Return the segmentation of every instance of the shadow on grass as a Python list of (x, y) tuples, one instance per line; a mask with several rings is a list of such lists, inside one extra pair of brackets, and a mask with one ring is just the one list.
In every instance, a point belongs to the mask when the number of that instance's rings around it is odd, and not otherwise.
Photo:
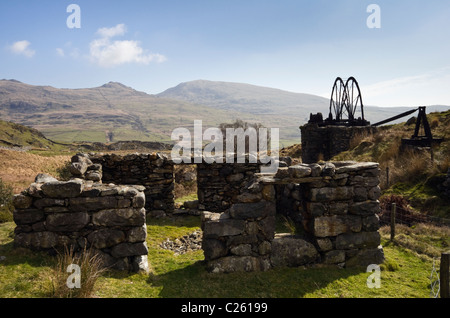
[[(162, 287), (159, 296), (163, 298), (277, 298), (301, 298), (308, 294), (325, 287), (336, 280), (345, 279), (365, 271), (361, 268), (345, 269), (327, 267), (319, 268), (278, 268), (263, 272), (249, 272), (222, 274), (210, 273), (206, 271), (204, 261), (199, 261), (191, 265), (159, 275), (150, 274), (147, 282), (153, 286)], [(338, 294), (330, 297), (339, 297)]]
[(2, 244), (0, 246), (0, 256), (4, 256), (5, 258), (0, 264), (1, 265), (14, 265), (27, 264), (33, 267), (38, 267), (51, 266), (56, 263), (56, 258), (50, 256), (48, 252), (39, 251), (35, 251), (24, 248), (18, 247), (14, 247), (13, 242)]

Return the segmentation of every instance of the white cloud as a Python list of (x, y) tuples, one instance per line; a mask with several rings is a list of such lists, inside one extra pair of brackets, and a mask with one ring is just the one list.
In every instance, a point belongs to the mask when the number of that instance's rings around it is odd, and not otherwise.
[(165, 56), (158, 54), (148, 53), (141, 47), (139, 42), (131, 40), (113, 41), (111, 39), (112, 37), (124, 35), (126, 32), (126, 28), (124, 24), (118, 24), (117, 26), (110, 28), (102, 28), (97, 31), (101, 38), (93, 40), (90, 44), (90, 56), (92, 60), (102, 67), (111, 67), (127, 63), (149, 64), (151, 62), (161, 63), (167, 60)]
[(362, 93), (365, 104), (384, 106), (414, 106), (442, 104), (447, 105), (450, 103), (450, 92), (448, 88), (450, 85), (450, 67), (443, 68), (412, 76), (396, 78), (373, 84), (362, 88)]
[(35, 51), (29, 48), (31, 44), (29, 41), (25, 40), (21, 41), (18, 41), (12, 44), (9, 48), (14, 54), (23, 55), (29, 58), (30, 58), (35, 55)]
[(109, 38), (117, 36), (121, 36), (125, 34), (126, 32), (126, 26), (123, 24), (119, 24), (114, 27), (108, 28), (101, 28), (96, 32), (103, 38)]
[(65, 53), (63, 49), (61, 48), (56, 48), (56, 52), (58, 56), (64, 57), (65, 55)]

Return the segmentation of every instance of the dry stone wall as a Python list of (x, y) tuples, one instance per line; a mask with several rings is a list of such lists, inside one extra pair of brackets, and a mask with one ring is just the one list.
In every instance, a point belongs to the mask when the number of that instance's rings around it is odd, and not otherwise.
[[(174, 210), (174, 164), (166, 155), (157, 153), (151, 154), (130, 154), (122, 156), (114, 154), (97, 154), (87, 156), (88, 160), (101, 168), (101, 179), (103, 183), (111, 183), (125, 185), (140, 185), (144, 187), (144, 192), (146, 199), (146, 203), (145, 208), (150, 215), (157, 216), (163, 216), (172, 214)], [(82, 178), (90, 179), (89, 174), (93, 174), (88, 168)], [(79, 153), (75, 161), (86, 156)]]
[[(204, 162), (197, 164), (198, 207), (202, 210), (202, 245), (208, 270), (213, 272), (262, 271), (275, 267), (294, 266), (321, 263), (347, 267), (380, 264), (384, 258), (380, 242), (378, 213), (380, 208), (378, 199), (381, 193), (379, 186), (380, 169), (377, 163), (327, 162), (290, 166), (291, 160), (284, 159), (275, 174), (261, 174), (259, 163), (209, 164)], [(91, 155), (78, 154), (72, 158), (71, 171), (75, 178), (65, 182), (39, 175), (26, 191), (14, 198), (16, 230), (15, 245), (40, 250), (56, 249), (71, 246), (79, 250), (88, 247), (98, 250), (108, 266), (128, 270), (144, 270), (148, 268), (145, 223), (146, 215), (163, 216), (172, 213), (174, 205), (174, 163), (163, 154)], [(275, 233), (276, 213), (283, 213), (304, 230), (302, 235)]]
[(260, 200), (260, 193), (253, 194), (250, 192), (242, 192), (241, 189), (252, 185), (255, 174), (260, 172), (260, 165), (256, 163), (255, 164), (249, 163), (243, 164), (239, 163), (231, 164), (221, 163), (223, 164), (215, 163), (211, 164), (205, 163), (197, 164), (197, 183), (199, 203), (199, 209), (202, 210), (216, 212), (222, 212), (230, 208), (233, 203), (258, 201)]
[[(380, 242), (378, 213), (380, 192), (379, 183), (379, 168), (377, 163), (366, 163), (344, 162), (345, 163), (305, 164), (280, 168), (275, 175), (267, 176), (256, 174), (252, 182), (248, 182), (240, 188), (240, 198), (254, 198), (249, 202), (234, 202), (229, 209), (222, 213), (203, 212), (202, 227), (204, 232), (203, 243), (208, 269), (214, 272), (253, 271), (266, 270), (273, 267), (288, 266), (297, 266), (315, 263), (335, 264), (342, 267), (365, 266), (372, 264), (380, 264), (384, 258), (383, 251)], [(289, 234), (275, 234), (275, 216), (278, 204), (276, 191), (281, 187), (289, 190), (285, 196), (290, 197), (298, 208), (298, 216), (301, 220), (306, 234), (301, 237)]]
[(321, 160), (328, 161), (336, 155), (349, 149), (352, 138), (359, 134), (365, 134), (374, 133), (377, 128), (368, 126), (345, 127), (343, 126), (320, 126), (315, 123), (309, 123), (299, 128), (301, 129), (302, 151), (302, 163), (315, 163)]
[(79, 179), (73, 179), (69, 181), (58, 181), (51, 177), (39, 174), (29, 188), (14, 197), (14, 220), (16, 224), (14, 246), (23, 247), (36, 250), (63, 251), (67, 248), (72, 249), (76, 252), (90, 249), (99, 254), (105, 267), (122, 270), (139, 271), (148, 271), (145, 216), (145, 198), (142, 187), (107, 185)]

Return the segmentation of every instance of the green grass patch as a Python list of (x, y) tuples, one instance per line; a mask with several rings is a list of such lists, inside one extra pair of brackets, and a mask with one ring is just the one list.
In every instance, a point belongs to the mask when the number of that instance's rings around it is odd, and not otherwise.
[[(381, 230), (386, 261), (381, 266), (381, 288), (368, 288), (366, 282), (371, 273), (367, 273), (365, 268), (339, 269), (341, 268), (320, 265), (313, 267), (279, 268), (264, 272), (221, 274), (208, 273), (205, 269), (202, 250), (179, 255), (161, 248), (159, 244), (168, 238), (175, 239), (199, 229), (200, 221), (198, 217), (187, 216), (182, 217), (159, 219), (149, 219), (147, 223), (150, 271), (149, 275), (114, 271), (104, 272), (97, 282), (95, 297), (110, 298), (338, 298), (428, 298), (430, 294), (430, 275), (433, 265), (431, 256), (448, 248), (448, 232), (436, 232), (433, 237), (428, 237), (434, 229), (418, 227), (400, 232), (416, 243), (423, 241), (436, 249), (435, 251), (420, 249), (417, 244), (401, 244), (400, 241), (392, 243), (388, 241), (388, 230)], [(49, 297), (51, 293), (51, 273), (57, 259), (44, 253), (13, 248), (14, 222), (0, 224), (0, 256), (7, 257), (0, 262), (0, 297)]]

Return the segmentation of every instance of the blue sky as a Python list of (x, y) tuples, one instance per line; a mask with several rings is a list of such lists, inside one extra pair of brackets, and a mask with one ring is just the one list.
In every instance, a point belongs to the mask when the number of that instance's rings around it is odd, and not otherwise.
[[(0, 78), (15, 79), (34, 85), (49, 85), (60, 88), (75, 88), (96, 87), (110, 81), (117, 81), (141, 91), (155, 94), (183, 82), (199, 79), (246, 83), (329, 97), (334, 80), (337, 76), (346, 77), (354, 76), (360, 84), (365, 105), (410, 106), (441, 104), (450, 105), (450, 0), (419, 1), (415, 0), (318, 0), (203, 0), (119, 1), (51, 0), (37, 1), (0, 1)], [(381, 28), (368, 28), (367, 20), (371, 14), (366, 8), (371, 4), (377, 4), (381, 10)], [(66, 21), (71, 14), (65, 10), (71, 3), (80, 6), (80, 28), (68, 28)]]

